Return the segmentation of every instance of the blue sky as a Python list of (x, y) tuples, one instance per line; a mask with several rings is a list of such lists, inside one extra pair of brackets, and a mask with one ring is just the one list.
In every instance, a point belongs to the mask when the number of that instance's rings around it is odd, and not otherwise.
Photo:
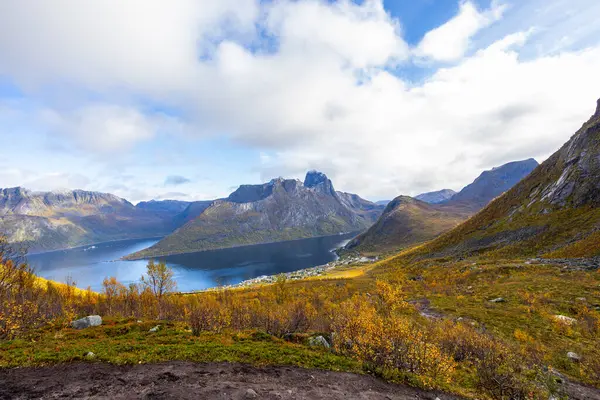
[(534, 157), (541, 161), (568, 139), (591, 113), (600, 94), (600, 26), (600, 3), (594, 0), (411, 0), (320, 1), (186, 0), (168, 3), (156, 0), (96, 1), (57, 0), (33, 9), (19, 0), (6, 0), (0, 8), (0, 187), (24, 186), (36, 190), (75, 188), (112, 192), (135, 202), (154, 198), (209, 199), (224, 196), (241, 183), (261, 183), (277, 176), (301, 178), (309, 168), (327, 172), (337, 188), (374, 200), (444, 188), (461, 189), (483, 170), (514, 160)]

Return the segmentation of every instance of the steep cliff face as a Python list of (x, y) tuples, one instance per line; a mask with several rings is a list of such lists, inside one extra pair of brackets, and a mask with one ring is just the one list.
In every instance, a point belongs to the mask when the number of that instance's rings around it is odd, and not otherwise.
[(153, 257), (168, 254), (198, 251), (296, 239), (364, 230), (371, 225), (381, 212), (382, 208), (355, 195), (335, 191), (332, 183), (324, 174), (314, 171), (310, 171), (303, 182), (297, 180), (278, 178), (261, 185), (242, 185), (226, 199), (215, 201), (194, 219), (152, 247), (135, 254), (129, 258)]
[(159, 213), (135, 207), (127, 201), (111, 194), (79, 190), (47, 192), (34, 192), (18, 187), (16, 188), (0, 189), (0, 232), (8, 236), (9, 240), (29, 247), (31, 251), (40, 251), (64, 248), (111, 240), (164, 235), (176, 229), (172, 220), (175, 213)]

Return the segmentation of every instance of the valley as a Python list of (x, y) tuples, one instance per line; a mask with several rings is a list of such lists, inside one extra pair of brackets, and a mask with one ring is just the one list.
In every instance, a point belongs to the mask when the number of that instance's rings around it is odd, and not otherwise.
[(193, 1), (127, 0), (0, 1), (0, 400), (61, 399), (390, 400), (600, 400), (600, 30), (599, 0), (205, 0)]

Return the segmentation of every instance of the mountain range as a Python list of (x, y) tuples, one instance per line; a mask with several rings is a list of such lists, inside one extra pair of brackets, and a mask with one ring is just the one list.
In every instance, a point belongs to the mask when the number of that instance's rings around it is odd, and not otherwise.
[(361, 198), (357, 195), (336, 191), (331, 181), (324, 173), (310, 170), (306, 175), (304, 182), (298, 180), (278, 178), (264, 184), (256, 185), (242, 185), (225, 199), (217, 200), (211, 204), (199, 215), (153, 246), (129, 256), (128, 259), (146, 258), (178, 253), (199, 251), (289, 240), (366, 230), (379, 217), (384, 207)]
[(482, 255), (500, 257), (534, 256), (550, 258), (573, 258), (600, 256), (600, 99), (595, 114), (573, 135), (569, 141), (525, 178), (466, 222), (419, 249), (415, 254), (428, 257)]
[(0, 189), (0, 231), (7, 236), (9, 240), (26, 246), (32, 252), (65, 248), (112, 240), (165, 235), (174, 229), (172, 218), (175, 212), (151, 210), (137, 207), (125, 200), (111, 194), (79, 190), (50, 192), (34, 192), (21, 188)]
[(531, 172), (539, 164), (533, 158), (523, 161), (511, 162), (484, 172), (470, 184), (457, 193), (451, 195), (452, 191), (448, 189), (423, 194), (413, 198), (406, 196), (399, 196), (387, 205), (382, 215), (371, 228), (348, 243), (345, 249), (365, 253), (379, 253), (398, 250), (415, 244), (429, 240), (451, 229), (466, 220), (492, 200), (512, 187)]
[(505, 165), (482, 173), (476, 180), (458, 193), (448, 189), (423, 194), (415, 197), (399, 196), (385, 206), (368, 201), (355, 194), (336, 191), (330, 179), (325, 174), (315, 171), (308, 172), (304, 181), (278, 178), (261, 185), (242, 185), (225, 199), (190, 202), (171, 200), (141, 202), (135, 206), (126, 200), (110, 194), (79, 190), (68, 190), (52, 192), (34, 192), (21, 188), (0, 189), (0, 231), (7, 235), (10, 241), (25, 245), (33, 252), (66, 248), (113, 240), (165, 236), (155, 246), (132, 255), (132, 259), (280, 241), (367, 230), (349, 243), (348, 248), (359, 252), (378, 253), (400, 249), (409, 245), (429, 240), (461, 223), (528, 174), (538, 163), (530, 159)]

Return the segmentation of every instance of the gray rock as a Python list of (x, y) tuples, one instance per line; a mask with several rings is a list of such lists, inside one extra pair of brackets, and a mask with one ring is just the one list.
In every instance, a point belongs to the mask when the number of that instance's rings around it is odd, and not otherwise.
[(158, 325), (154, 327), (149, 330), (149, 332), (156, 332), (160, 329), (160, 325)]
[(85, 357), (89, 359), (93, 359), (97, 356), (92, 352), (87, 352), (89, 353), (86, 353)]
[(327, 341), (323, 336), (318, 336), (314, 337), (311, 337), (308, 342), (310, 346), (319, 346), (321, 347), (330, 348), (330, 344)]
[(91, 315), (71, 322), (71, 326), (75, 329), (83, 329), (96, 326), (100, 326), (102, 323), (102, 319), (100, 316), (96, 315)]
[(247, 390), (244, 396), (245, 399), (254, 399), (258, 398), (258, 396), (257, 392), (252, 389), (247, 389)]
[(579, 362), (581, 359), (580, 355), (579, 355), (576, 353), (572, 352), (568, 352), (567, 354), (567, 358), (568, 358), (572, 361)]
[(499, 297), (500, 298), (496, 298), (492, 300), (489, 301), (492, 303), (503, 303), (507, 301), (503, 298)]
[(566, 325), (572, 325), (576, 323), (577, 321), (576, 319), (562, 315), (554, 315), (554, 319)]

